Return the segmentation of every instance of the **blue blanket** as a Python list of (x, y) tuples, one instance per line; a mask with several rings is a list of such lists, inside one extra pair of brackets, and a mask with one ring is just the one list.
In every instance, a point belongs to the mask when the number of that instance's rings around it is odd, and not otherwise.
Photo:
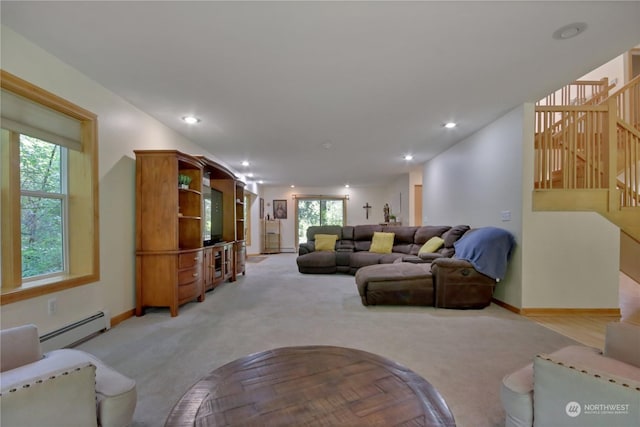
[(467, 233), (460, 239), (454, 243), (455, 253), (454, 257), (460, 259), (468, 261), (472, 264), (477, 271), (490, 277), (498, 281), (505, 277), (508, 262), (515, 245), (515, 240), (512, 234), (506, 230), (494, 227), (483, 227), (471, 231)]

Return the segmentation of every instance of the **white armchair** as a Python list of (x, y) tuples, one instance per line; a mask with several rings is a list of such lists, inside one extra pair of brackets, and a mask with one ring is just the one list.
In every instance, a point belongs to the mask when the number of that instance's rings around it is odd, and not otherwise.
[(44, 426), (85, 427), (95, 426), (108, 427), (123, 427), (130, 424), (135, 408), (137, 395), (135, 381), (115, 371), (90, 354), (82, 351), (70, 349), (55, 350), (42, 355), (37, 328), (33, 325), (25, 325), (0, 331), (0, 423), (4, 427)]
[(610, 323), (607, 328), (604, 354), (597, 349), (583, 346), (569, 346), (550, 354), (538, 354), (532, 363), (506, 376), (502, 381), (501, 398), (506, 414), (506, 427), (544, 427), (548, 426), (613, 427), (640, 426), (640, 326), (624, 323)]

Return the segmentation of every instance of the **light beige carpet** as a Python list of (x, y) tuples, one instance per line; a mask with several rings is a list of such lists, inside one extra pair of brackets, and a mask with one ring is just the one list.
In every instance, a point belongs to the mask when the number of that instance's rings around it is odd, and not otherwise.
[(194, 302), (181, 306), (179, 317), (171, 318), (167, 309), (150, 309), (144, 317), (129, 319), (107, 332), (79, 346), (137, 381), (139, 395), (133, 426), (162, 426), (173, 405), (189, 387), (210, 371), (241, 356), (277, 347), (311, 345), (331, 345), (356, 348), (377, 354), (402, 364), (425, 378), (437, 388), (450, 406), (459, 427), (504, 426), (504, 415), (499, 398), (499, 386), (504, 375), (529, 362), (537, 353), (553, 351), (576, 342), (494, 305), (482, 310), (464, 311), (417, 307), (363, 307), (352, 275), (303, 275), (297, 272), (294, 254), (277, 254), (258, 264), (247, 264), (247, 273), (233, 283), (227, 283), (208, 293), (203, 303)]

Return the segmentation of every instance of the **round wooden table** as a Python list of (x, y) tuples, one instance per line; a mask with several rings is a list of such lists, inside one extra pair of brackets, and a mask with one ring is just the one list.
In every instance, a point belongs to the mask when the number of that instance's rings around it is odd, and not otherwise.
[(454, 418), (443, 398), (429, 382), (403, 366), (374, 354), (354, 349), (328, 346), (305, 346), (280, 348), (243, 357), (216, 369), (189, 389), (172, 410), (166, 421), (165, 427), (188, 426), (294, 426), (311, 425), (334, 426), (393, 426), (397, 425), (455, 427)]

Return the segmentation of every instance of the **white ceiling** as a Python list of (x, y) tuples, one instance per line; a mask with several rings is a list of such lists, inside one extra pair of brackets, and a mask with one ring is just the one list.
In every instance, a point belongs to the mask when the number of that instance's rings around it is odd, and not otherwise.
[[(423, 162), (522, 103), (536, 100), (640, 43), (640, 2), (456, 2), (268, 2), (183, 2), (111, 2), (1, 1), (1, 24), (8, 26), (183, 135), (202, 146), (239, 172), (252, 172), (267, 185), (329, 186), (346, 184), (360, 186), (387, 182)], [(566, 40), (553, 40), (552, 33), (561, 26), (582, 21), (589, 26), (581, 36)], [(197, 126), (188, 126), (179, 119), (191, 113), (203, 120)], [(452, 119), (460, 125), (451, 131), (441, 126)], [(415, 159), (407, 163), (401, 156), (411, 153)], [(239, 164), (245, 159), (252, 163), (248, 169)]]

